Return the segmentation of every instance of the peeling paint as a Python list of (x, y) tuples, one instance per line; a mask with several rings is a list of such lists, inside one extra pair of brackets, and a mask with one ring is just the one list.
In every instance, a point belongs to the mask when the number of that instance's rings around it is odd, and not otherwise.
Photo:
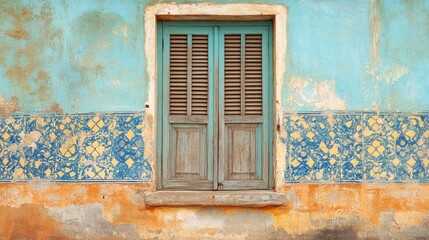
[[(43, 56), (42, 52), (46, 49), (53, 49), (60, 50), (55, 46), (62, 36), (60, 30), (52, 26), (52, 7), (48, 4), (44, 4), (38, 12), (33, 11), (33, 9), (10, 2), (1, 6), (0, 9), (4, 14), (0, 15), (0, 21), (8, 21), (7, 19), (12, 18), (12, 24), (6, 29), (1, 32), (7, 35), (17, 41), (24, 41), (22, 45), (14, 41), (5, 41), (1, 43), (1, 48), (7, 51), (2, 54), (15, 55), (5, 60), (5, 69), (4, 76), (8, 79), (11, 86), (21, 89), (17, 92), (17, 96), (24, 105), (28, 104), (28, 102), (37, 100), (42, 102), (47, 101), (51, 98), (51, 91), (50, 87), (51, 77), (46, 64), (46, 60)], [(37, 31), (38, 36), (32, 35)]]
[(0, 96), (0, 117), (8, 117), (12, 115), (14, 113), (18, 111), (19, 111), (18, 98), (16, 97), (12, 97), (8, 103), (3, 97), (2, 99)]
[(289, 87), (292, 93), (289, 98), (289, 104), (297, 106), (314, 106), (315, 109), (320, 110), (345, 110), (347, 106), (345, 100), (344, 100), (337, 96), (335, 85), (335, 81), (330, 80), (326, 80), (318, 82), (304, 77), (298, 77), (292, 76), (288, 84)]
[(59, 104), (54, 102), (51, 106), (49, 110), (47, 111), (54, 113), (64, 114), (64, 110), (61, 108)]

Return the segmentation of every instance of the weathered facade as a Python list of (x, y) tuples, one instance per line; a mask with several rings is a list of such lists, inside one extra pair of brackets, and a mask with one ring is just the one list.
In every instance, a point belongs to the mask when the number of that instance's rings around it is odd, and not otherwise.
[[(366, 1), (315, 0), (301, 1), (278, 0), (260, 1), (132, 1), (62, 1), (0, 0), (0, 239), (267, 239), (429, 239), (429, 25), (429, 1), (370, 0)], [(260, 18), (273, 20), (274, 144), (273, 164), (274, 191), (285, 195), (286, 202), (280, 206), (250, 207), (228, 206), (183, 206), (179, 207), (147, 206), (144, 194), (156, 191), (158, 154), (157, 135), (157, 33), (156, 17), (176, 20), (185, 15), (209, 19), (230, 20)]]

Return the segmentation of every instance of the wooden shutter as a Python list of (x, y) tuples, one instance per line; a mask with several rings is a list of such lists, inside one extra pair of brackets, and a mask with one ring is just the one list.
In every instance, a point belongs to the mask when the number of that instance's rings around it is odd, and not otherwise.
[(268, 92), (267, 87), (268, 75), (267, 71), (268, 51), (267, 30), (255, 27), (221, 30), (220, 37), (221, 48), (220, 53), (220, 96), (219, 107), (220, 111), (219, 142), (219, 188), (224, 190), (245, 189), (268, 189), (268, 137), (267, 121), (268, 111), (266, 106)]
[(162, 65), (159, 69), (162, 89), (158, 94), (158, 105), (162, 110), (162, 128), (158, 129), (162, 134), (157, 143), (163, 148), (159, 154), (161, 158), (159, 172), (163, 179), (157, 184), (160, 189), (191, 190), (223, 190), (266, 189), (270, 187), (269, 177), (270, 171), (269, 151), (272, 139), (269, 135), (272, 115), (269, 101), (271, 88), (269, 70), (270, 48), (269, 43), (270, 25), (262, 22), (245, 23), (205, 22), (162, 22), (160, 34), (162, 41)]
[(208, 101), (213, 93), (212, 64), (210, 47), (212, 43), (212, 31), (207, 28), (172, 28), (165, 29), (164, 35), (164, 50), (163, 76), (168, 95), (169, 104), (164, 109), (164, 116), (167, 120), (163, 129), (163, 189), (213, 189), (213, 147), (214, 143), (213, 134), (214, 129), (213, 124), (213, 101)]

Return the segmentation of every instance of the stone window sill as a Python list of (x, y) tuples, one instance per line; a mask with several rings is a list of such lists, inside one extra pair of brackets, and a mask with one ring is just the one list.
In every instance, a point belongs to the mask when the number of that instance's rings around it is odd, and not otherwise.
[(145, 204), (148, 206), (231, 206), (254, 207), (276, 206), (284, 204), (286, 200), (286, 195), (283, 193), (268, 191), (159, 191), (155, 192), (145, 192)]

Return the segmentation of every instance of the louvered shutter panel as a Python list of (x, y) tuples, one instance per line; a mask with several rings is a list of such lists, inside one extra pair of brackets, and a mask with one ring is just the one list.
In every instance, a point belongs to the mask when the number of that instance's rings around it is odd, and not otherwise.
[(213, 123), (213, 102), (208, 102), (212, 91), (213, 77), (211, 72), (212, 62), (209, 49), (211, 45), (213, 31), (206, 28), (169, 28), (164, 33), (164, 68), (169, 70), (165, 72), (164, 81), (168, 94), (169, 103), (166, 107), (165, 114), (168, 119), (164, 128), (163, 161), (163, 189), (213, 189)]
[(188, 73), (187, 75), (188, 67), (188, 46), (187, 35), (183, 34), (179, 35), (170, 35), (170, 73), (169, 71), (170, 79), (170, 100), (169, 104), (170, 108), (170, 115), (187, 115), (187, 110), (188, 106), (187, 101), (187, 83)]
[(268, 189), (268, 137), (267, 120), (268, 112), (266, 103), (268, 94), (267, 87), (268, 75), (267, 71), (268, 51), (268, 34), (266, 28), (250, 27), (237, 29), (226, 29), (220, 31), (221, 52), (220, 65), (220, 103), (219, 157), (219, 188), (224, 190), (243, 189)]
[(185, 23), (169, 22), (162, 24), (162, 65), (160, 69), (162, 90), (159, 104), (162, 109), (162, 135), (160, 143), (162, 147), (160, 172), (163, 177), (158, 186), (163, 189), (186, 190), (224, 190), (269, 189), (269, 151), (271, 143), (269, 139), (271, 108), (268, 102), (271, 89), (269, 70), (270, 55), (269, 36), (271, 28), (269, 24), (238, 23), (239, 27), (222, 22), (210, 23)]

